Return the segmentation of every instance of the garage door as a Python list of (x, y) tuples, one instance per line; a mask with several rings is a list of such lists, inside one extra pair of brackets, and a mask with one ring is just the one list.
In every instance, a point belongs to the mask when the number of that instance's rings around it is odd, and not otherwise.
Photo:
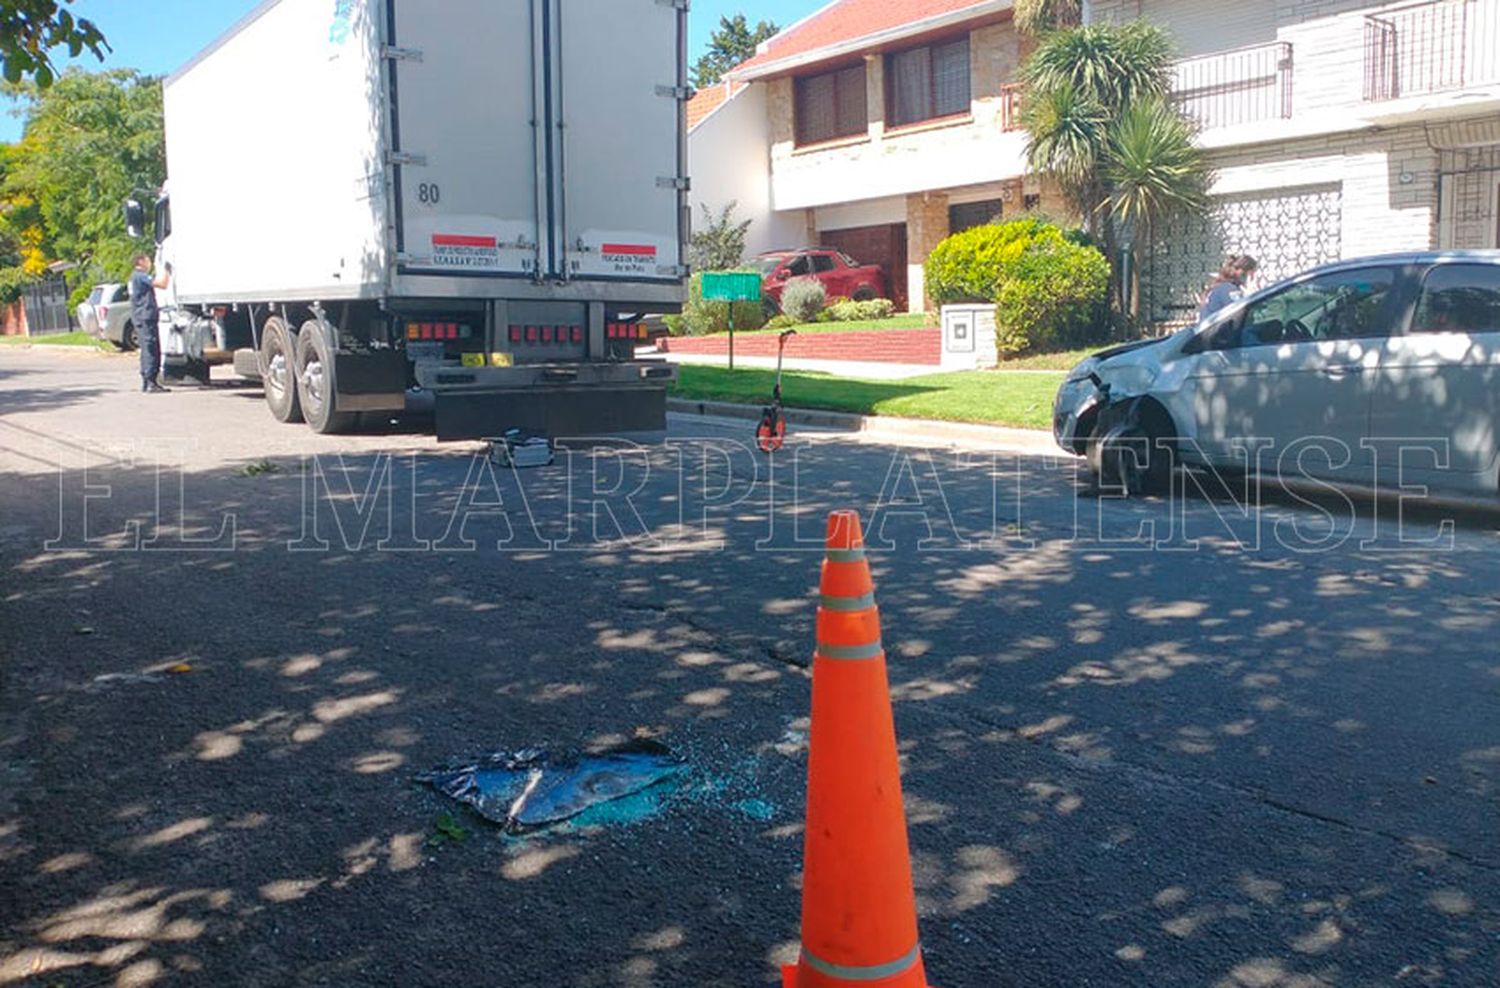
[(898, 312), (906, 311), (908, 302), (907, 283), (907, 249), (906, 228), (904, 224), (887, 225), (820, 231), (819, 239), (822, 246), (840, 250), (862, 264), (873, 264), (881, 267), (885, 275), (891, 296)]
[(1177, 325), (1194, 320), (1201, 296), (1228, 254), (1250, 254), (1260, 262), (1258, 284), (1264, 285), (1341, 257), (1342, 198), (1340, 185), (1322, 185), (1216, 198), (1212, 209), (1203, 214), (1179, 218), (1160, 226), (1144, 274), (1145, 302), (1152, 322)]

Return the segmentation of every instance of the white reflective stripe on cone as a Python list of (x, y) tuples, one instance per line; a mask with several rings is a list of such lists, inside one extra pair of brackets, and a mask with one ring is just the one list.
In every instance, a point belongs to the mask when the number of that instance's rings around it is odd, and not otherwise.
[(832, 964), (818, 958), (804, 947), (801, 953), (802, 960), (810, 967), (824, 975), (844, 980), (861, 981), (876, 981), (898, 975), (912, 968), (920, 960), (921, 950), (920, 941), (908, 954), (896, 961), (887, 964), (867, 967), (850, 967)]

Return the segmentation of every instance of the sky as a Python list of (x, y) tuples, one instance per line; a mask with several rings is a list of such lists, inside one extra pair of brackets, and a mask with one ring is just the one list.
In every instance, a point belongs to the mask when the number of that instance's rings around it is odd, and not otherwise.
[[(87, 68), (134, 68), (148, 74), (165, 75), (178, 68), (257, 5), (261, 0), (74, 0), (70, 8), (76, 15), (94, 20), (113, 49), (102, 64), (90, 55), (76, 61)], [(701, 54), (721, 16), (745, 12), (752, 23), (768, 18), (783, 28), (826, 4), (824, 0), (692, 0), (689, 18), (690, 61)], [(0, 113), (0, 144), (19, 138), (23, 122), (8, 110)], [(69, 64), (65, 48), (53, 53), (55, 64)], [(334, 0), (326, 0), (331, 10)]]

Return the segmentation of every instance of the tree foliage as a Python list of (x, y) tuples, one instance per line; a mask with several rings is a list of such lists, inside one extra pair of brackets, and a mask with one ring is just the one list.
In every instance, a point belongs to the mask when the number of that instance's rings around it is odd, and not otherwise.
[(0, 256), (0, 266), (20, 268), (33, 276), (54, 260), (77, 263), (84, 278), (122, 280), (130, 271), (132, 255), (140, 246), (126, 234), (120, 212), (123, 201), (134, 193), (152, 193), (161, 186), (165, 174), (160, 81), (129, 70), (89, 73), (74, 69), (65, 73), (46, 88), (30, 82), (16, 89), (26, 102), (26, 123), (21, 141), (5, 149), (3, 175), (0, 179), (0, 247), (11, 237), (16, 245), (16, 264)]
[[(1026, 90), (1021, 120), (1028, 133), (1027, 161), (1032, 171), (1052, 178), (1115, 263), (1117, 274), (1127, 269), (1120, 262), (1128, 251), (1138, 258), (1153, 226), (1176, 211), (1204, 207), (1210, 174), (1195, 143), (1196, 127), (1169, 99), (1173, 48), (1162, 28), (1139, 22), (1123, 26), (1089, 25), (1046, 34), (1021, 71)], [(1132, 315), (1136, 310), (1135, 265), (1129, 281), (1117, 285), (1117, 299), (1129, 299)]]
[(1079, 26), (1082, 18), (1082, 0), (1015, 0), (1013, 13), (1016, 29), (1023, 34), (1035, 37), (1040, 36), (1055, 30)]
[(704, 226), (692, 234), (689, 247), (690, 263), (696, 271), (722, 271), (738, 267), (744, 257), (746, 237), (753, 220), (735, 222), (733, 215), (738, 201), (730, 201), (717, 216), (704, 204), (700, 204), (705, 222)]
[(53, 49), (65, 46), (70, 56), (77, 58), (85, 49), (101, 59), (109, 47), (102, 33), (91, 20), (76, 17), (65, 7), (74, 0), (0, 0), (0, 75), (12, 84), (28, 79), (44, 89), (58, 76), (49, 55)]
[(691, 69), (690, 80), (694, 88), (704, 88), (720, 81), (729, 71), (754, 55), (759, 44), (775, 35), (780, 29), (774, 22), (763, 20), (757, 22), (753, 29), (749, 26), (746, 16), (742, 13), (732, 17), (720, 17), (720, 27), (711, 33), (707, 52), (698, 59)]

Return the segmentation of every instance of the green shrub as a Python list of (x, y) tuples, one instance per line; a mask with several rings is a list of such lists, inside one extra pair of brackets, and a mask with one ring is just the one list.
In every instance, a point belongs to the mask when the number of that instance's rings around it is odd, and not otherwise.
[(20, 267), (0, 268), (0, 305), (8, 305), (20, 299), (24, 290), (37, 279), (28, 274)]
[(1001, 354), (1016, 354), (1031, 350), (1051, 350), (1086, 344), (1107, 333), (1109, 326), (1103, 310), (1107, 299), (1110, 268), (1106, 257), (1094, 247), (1076, 244), (1060, 239), (1035, 243), (1007, 266), (996, 294), (997, 348)]
[(70, 312), (75, 312), (79, 306), (85, 301), (91, 293), (94, 286), (92, 281), (83, 281), (73, 287), (69, 295), (68, 305)]
[[(689, 294), (681, 315), (664, 316), (663, 322), (671, 335), (705, 335), (727, 332), (729, 328), (729, 303), (718, 301), (705, 301), (702, 297), (702, 273), (694, 274), (690, 283)], [(734, 328), (738, 330), (754, 330), (762, 327), (767, 319), (760, 301), (750, 302), (734, 302)]]
[(799, 325), (798, 321), (789, 315), (783, 313), (777, 315), (768, 321), (763, 328), (769, 330), (774, 330), (778, 331)]
[(888, 299), (874, 299), (866, 301), (857, 301), (845, 300), (836, 302), (828, 307), (827, 311), (832, 321), (846, 322), (879, 320), (889, 318), (894, 315), (895, 303)]
[(794, 318), (800, 323), (809, 323), (817, 320), (826, 307), (827, 295), (824, 285), (815, 278), (803, 277), (793, 279), (786, 284), (782, 291), (780, 305), (782, 312)]
[(1005, 269), (1036, 243), (1062, 243), (1067, 237), (1061, 228), (1035, 216), (1003, 223), (984, 225), (950, 236), (933, 249), (925, 265), (926, 293), (937, 304), (989, 302), (994, 299)]

